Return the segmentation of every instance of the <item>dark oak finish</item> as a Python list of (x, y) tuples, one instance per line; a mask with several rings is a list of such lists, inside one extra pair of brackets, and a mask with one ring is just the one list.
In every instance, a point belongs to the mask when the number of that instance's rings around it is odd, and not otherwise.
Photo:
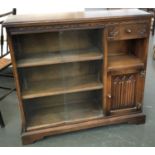
[(32, 132), (26, 132), (22, 134), (22, 140), (24, 145), (29, 144), (41, 139), (42, 139), (47, 136), (52, 135), (60, 134), (69, 132), (74, 131), (82, 130), (97, 127), (104, 126), (108, 125), (124, 123), (135, 124), (141, 124), (145, 123), (145, 115), (139, 113), (135, 114), (134, 113), (130, 115), (119, 116), (113, 117), (107, 117), (98, 119), (85, 122), (78, 123), (66, 125), (56, 127), (48, 128), (40, 130), (30, 131)]
[(63, 24), (68, 22), (75, 23), (85, 22), (87, 23), (89, 21), (95, 22), (94, 25), (95, 27), (96, 21), (102, 22), (100, 21), (109, 21), (111, 22), (113, 20), (121, 20), (122, 22), (122, 18), (125, 18), (125, 20), (134, 19), (138, 19), (139, 22), (139, 18), (143, 17), (143, 19), (141, 20), (148, 19), (148, 15), (150, 18), (152, 15), (144, 11), (135, 9), (123, 9), (125, 10), (121, 10), (97, 11), (79, 12), (71, 12), (63, 13), (51, 14), (27, 15), (20, 15), (8, 18), (4, 25), (4, 26), (9, 27), (15, 27), (20, 26), (18, 27), (25, 26), (39, 25), (43, 25), (56, 24), (61, 23)]
[(111, 25), (109, 26), (108, 31), (108, 39), (111, 40), (121, 40), (128, 39), (143, 38), (148, 36), (149, 34), (149, 25), (147, 21), (146, 19), (146, 21), (136, 22), (137, 23), (133, 22), (123, 22), (120, 24), (115, 24), (111, 26)]
[(40, 66), (54, 64), (65, 63), (74, 62), (78, 62), (96, 60), (100, 60), (104, 57), (103, 56), (99, 50), (95, 48), (91, 48), (93, 49), (89, 49), (83, 50), (85, 49), (78, 51), (66, 51), (66, 53), (67, 54), (63, 55), (59, 52), (51, 53), (50, 55), (45, 54), (41, 54), (33, 57), (34, 56), (29, 56), (19, 60), (17, 63), (17, 67), (23, 68), (24, 67)]
[[(29, 90), (23, 90), (22, 97), (24, 99), (28, 99), (40, 97), (50, 96), (62, 94), (71, 93), (82, 92), (86, 91), (102, 89), (103, 87), (102, 83), (99, 81), (97, 79), (96, 75), (88, 75), (88, 78), (87, 76), (83, 77), (78, 77), (70, 78), (61, 81), (60, 79), (56, 80), (50, 80), (44, 81), (34, 82), (31, 84), (30, 85)], [(66, 84), (68, 85), (65, 85)]]
[(120, 69), (124, 68), (122, 69), (129, 68), (144, 68), (144, 62), (143, 62), (138, 58), (133, 55), (120, 55), (116, 56), (113, 56), (109, 57), (109, 61), (107, 62), (109, 62), (108, 66), (108, 70), (111, 71)]
[[(88, 92), (83, 92), (65, 95), (66, 104), (63, 104), (64, 100), (64, 95), (56, 95), (54, 96), (35, 99), (32, 99), (28, 101), (26, 101), (25, 105), (28, 112), (27, 113), (27, 120), (28, 125), (27, 130), (30, 131), (36, 129), (44, 128), (46, 127), (50, 127), (67, 124), (75, 123), (80, 122), (87, 121), (98, 118), (103, 117), (103, 114), (101, 106), (101, 91), (90, 91)], [(56, 104), (51, 104), (51, 103), (55, 103)]]
[(57, 134), (74, 131), (101, 126), (122, 123), (131, 123), (138, 124), (145, 123), (145, 116), (142, 112), (142, 107), (145, 79), (147, 59), (147, 52), (149, 37), (151, 18), (151, 14), (135, 9), (125, 9), (123, 10), (95, 11), (71, 13), (44, 15), (36, 16), (38, 15), (26, 16), (22, 15), (8, 18), (4, 24), (7, 30), (9, 45), (13, 64), (20, 109), (22, 122), (22, 140), (23, 144), (29, 144), (34, 142), (47, 136)]

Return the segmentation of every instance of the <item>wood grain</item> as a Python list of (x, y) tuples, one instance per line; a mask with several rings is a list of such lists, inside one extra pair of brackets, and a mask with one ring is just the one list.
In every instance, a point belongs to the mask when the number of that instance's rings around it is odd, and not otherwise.
[(95, 48), (92, 48), (90, 49), (77, 50), (69, 51), (53, 52), (49, 53), (37, 54), (36, 56), (32, 56), (26, 57), (23, 59), (19, 59), (21, 60), (17, 61), (17, 67), (21, 68), (26, 67), (41, 66), (55, 64), (65, 63), (74, 62), (90, 61), (95, 60), (102, 60), (103, 55), (101, 53), (99, 49)]
[(108, 59), (109, 59), (108, 64), (108, 70), (111, 71), (117, 70), (119, 69), (123, 69), (138, 68), (143, 68), (144, 66), (144, 62), (140, 59), (137, 57), (133, 55), (121, 55), (119, 56), (109, 56)]
[(75, 12), (60, 13), (54, 14), (47, 14), (21, 15), (12, 16), (7, 19), (3, 24), (5, 27), (29, 25), (48, 25), (52, 23), (67, 23), (69, 22), (76, 23), (80, 21), (84, 22), (93, 21), (100, 21), (105, 20), (103, 21), (114, 20), (123, 18), (125, 19), (138, 18), (142, 17), (144, 18), (152, 15), (144, 11), (136, 9), (122, 9), (120, 10), (105, 10), (101, 11)]
[(98, 77), (95, 75), (88, 75), (90, 76), (81, 77), (77, 77), (73, 79), (71, 78), (64, 80), (62, 80), (62, 81), (58, 79), (59, 80), (49, 81), (39, 81), (31, 83), (30, 83), (28, 88), (24, 90), (23, 90), (22, 94), (22, 98), (25, 99), (35, 98), (40, 97), (50, 96), (54, 95), (70, 93), (77, 92), (82, 92), (92, 90), (96, 90), (101, 89), (103, 88), (103, 84), (99, 81), (98, 82)]
[(112, 95), (111, 110), (127, 108), (131, 108), (136, 106), (135, 95), (135, 90), (136, 90), (135, 86), (136, 78), (134, 74), (132, 75), (129, 74), (129, 75), (116, 76), (112, 78)]
[(110, 40), (123, 40), (130, 39), (143, 38), (147, 38), (149, 35), (149, 23), (147, 21), (143, 21), (139, 22), (138, 21), (135, 23), (136, 22), (130, 23), (131, 22), (118, 24), (110, 26), (109, 25), (108, 38)]
[(137, 124), (141, 124), (145, 123), (145, 115), (140, 113), (135, 114), (133, 113), (132, 115), (116, 116), (111, 117), (111, 116), (98, 119), (91, 120), (86, 122), (82, 122), (73, 124), (69, 124), (61, 126), (53, 127), (39, 130), (29, 131), (31, 132), (26, 132), (22, 133), (22, 141), (24, 145), (33, 143), (38, 140), (40, 140), (47, 136), (53, 135), (70, 132), (71, 131), (78, 131), (79, 129), (82, 130), (86, 129), (91, 128), (102, 126), (106, 126), (108, 125), (124, 123)]
[(33, 108), (33, 110), (29, 112), (27, 123), (27, 131), (29, 131), (37, 129), (44, 128), (61, 125), (66, 124), (68, 124), (78, 122), (86, 121), (103, 117), (103, 114), (100, 103), (95, 101), (97, 100), (96, 99), (90, 98), (90, 99), (72, 104), (68, 104), (67, 102), (63, 104), (56, 106), (44, 108)]

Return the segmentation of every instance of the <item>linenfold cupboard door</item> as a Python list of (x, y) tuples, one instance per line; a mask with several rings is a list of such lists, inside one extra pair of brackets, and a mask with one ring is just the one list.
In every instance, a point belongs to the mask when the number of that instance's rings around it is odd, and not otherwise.
[(108, 110), (110, 114), (114, 114), (128, 112), (140, 111), (142, 107), (143, 94), (144, 90), (145, 75), (145, 71), (143, 70), (138, 70), (132, 69), (134, 70), (123, 71), (119, 71), (108, 73), (108, 83), (107, 98)]

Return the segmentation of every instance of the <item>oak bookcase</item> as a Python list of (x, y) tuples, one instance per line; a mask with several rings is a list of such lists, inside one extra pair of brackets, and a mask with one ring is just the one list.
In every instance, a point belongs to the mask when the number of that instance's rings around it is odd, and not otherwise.
[(137, 124), (145, 122), (145, 116), (142, 112), (142, 105), (147, 59), (147, 51), (149, 38), (151, 14), (135, 9), (127, 9), (123, 10), (94, 11), (44, 15), (20, 15), (9, 17), (2, 26), (6, 27), (14, 71), (22, 123), (22, 140), (23, 144), (29, 144), (46, 136), (100, 126), (121, 123), (135, 123)]

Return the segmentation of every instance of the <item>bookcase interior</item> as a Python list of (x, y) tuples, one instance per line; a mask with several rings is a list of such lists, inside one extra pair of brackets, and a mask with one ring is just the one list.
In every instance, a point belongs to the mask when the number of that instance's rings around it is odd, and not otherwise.
[(145, 47), (145, 43), (146, 39), (145, 38), (143, 39), (137, 39), (121, 40), (109, 41), (108, 44), (108, 59), (109, 61), (108, 66), (108, 70), (110, 70), (110, 71), (119, 69), (124, 68), (128, 68), (132, 67), (143, 68), (144, 66), (145, 59), (145, 54), (146, 53), (142, 52)]
[(104, 116), (102, 108), (102, 91), (100, 90), (94, 90), (96, 91), (91, 91), (75, 93), (59, 95), (55, 95), (55, 96), (32, 99), (31, 99), (24, 101), (27, 123), (27, 130), (32, 130), (51, 126), (55, 126), (69, 123), (76, 122), (86, 121), (102, 117)]
[(20, 80), (23, 100), (24, 99), (26, 99), (40, 97), (55, 95), (67, 93), (77, 92), (91, 90), (102, 89), (103, 87), (101, 71), (101, 66), (102, 62), (100, 61), (89, 61), (87, 62), (81, 62), (73, 63), (59, 64), (47, 66), (38, 67), (26, 68), (19, 69)]
[(91, 30), (85, 30), (63, 31), (47, 33), (29, 34), (20, 35), (14, 36), (15, 40), (16, 52), (15, 56), (17, 64), (22, 97), (25, 109), (27, 127), (27, 131), (43, 128), (50, 126), (55, 126), (74, 122), (85, 121), (98, 118), (103, 116), (102, 98), (103, 92), (103, 83), (102, 78), (103, 68), (102, 70), (103, 62), (103, 51), (101, 34), (99, 29), (95, 29)]
[(91, 30), (80, 30), (68, 31), (64, 31), (45, 33), (32, 34), (16, 35), (14, 36), (15, 44), (17, 51), (15, 56), (17, 61), (17, 66), (20, 67), (26, 67), (43, 65), (52, 64), (62, 63), (73, 62), (91, 60), (98, 60), (103, 58), (102, 48), (101, 31), (100, 29), (93, 29)]

